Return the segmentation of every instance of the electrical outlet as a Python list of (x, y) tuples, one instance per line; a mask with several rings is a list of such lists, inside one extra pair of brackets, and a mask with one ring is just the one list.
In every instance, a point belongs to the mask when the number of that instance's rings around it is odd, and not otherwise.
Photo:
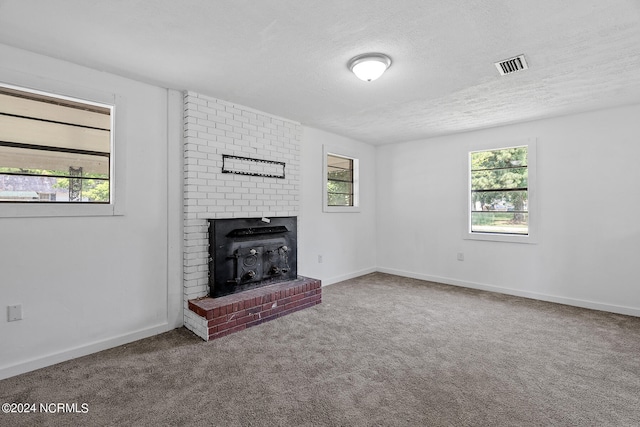
[(323, 263), (323, 257), (322, 255), (318, 255), (318, 263)]
[(464, 261), (464, 253), (460, 252), (458, 252), (457, 255), (457, 260), (460, 261)]
[(20, 304), (16, 305), (8, 306), (7, 310), (8, 312), (8, 320), (9, 322), (13, 321), (22, 320), (23, 316), (22, 311), (22, 305)]

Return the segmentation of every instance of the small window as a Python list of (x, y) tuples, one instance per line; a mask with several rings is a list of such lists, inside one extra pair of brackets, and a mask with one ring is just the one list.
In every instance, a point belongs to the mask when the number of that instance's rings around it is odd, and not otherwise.
[(112, 106), (100, 104), (10, 87), (0, 86), (0, 203), (66, 203), (107, 204), (111, 202)]
[(532, 170), (532, 165), (535, 158), (535, 147), (529, 144), (520, 146), (469, 152), (470, 197), (468, 223), (468, 237), (489, 240), (518, 241), (526, 241), (532, 234), (530, 209), (532, 188), (535, 176)]
[(329, 154), (327, 158), (327, 182), (328, 206), (354, 206), (354, 170), (353, 166), (354, 160), (350, 158)]
[(325, 149), (325, 161), (324, 168), (325, 172), (324, 207), (325, 212), (351, 212), (358, 211), (359, 201), (359, 184), (358, 173), (359, 175), (358, 159), (350, 156), (330, 152)]

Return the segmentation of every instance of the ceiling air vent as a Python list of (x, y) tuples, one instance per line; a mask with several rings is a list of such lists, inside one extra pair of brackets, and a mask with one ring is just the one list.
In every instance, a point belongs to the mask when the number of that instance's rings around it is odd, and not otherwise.
[(520, 55), (515, 57), (511, 58), (495, 63), (496, 68), (497, 68), (501, 75), (505, 75), (513, 73), (522, 70), (529, 69), (525, 59), (524, 55)]

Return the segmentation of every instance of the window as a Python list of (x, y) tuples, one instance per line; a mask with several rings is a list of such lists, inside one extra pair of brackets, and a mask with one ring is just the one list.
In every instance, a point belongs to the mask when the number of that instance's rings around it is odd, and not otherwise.
[(0, 86), (0, 203), (38, 203), (53, 204), (62, 203), (109, 204), (112, 200), (111, 177), (112, 129), (113, 107), (106, 105), (6, 86)]
[(532, 242), (532, 217), (531, 213), (532, 197), (532, 188), (535, 181), (535, 144), (529, 144), (502, 148), (469, 152), (469, 168), (470, 190), (469, 194), (468, 237), (489, 240)]
[(341, 154), (336, 154), (325, 148), (325, 160), (324, 165), (325, 187), (323, 192), (324, 196), (324, 212), (357, 212), (359, 208), (359, 162), (357, 158)]
[(354, 159), (329, 154), (327, 158), (327, 182), (328, 206), (354, 206), (353, 167)]

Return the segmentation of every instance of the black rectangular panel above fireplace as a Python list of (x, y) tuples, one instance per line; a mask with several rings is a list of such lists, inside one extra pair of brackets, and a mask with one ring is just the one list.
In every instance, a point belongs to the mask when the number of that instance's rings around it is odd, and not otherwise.
[(266, 218), (217, 219), (209, 221), (209, 284), (211, 297), (218, 297), (283, 281), (297, 279), (297, 217), (272, 217)]

